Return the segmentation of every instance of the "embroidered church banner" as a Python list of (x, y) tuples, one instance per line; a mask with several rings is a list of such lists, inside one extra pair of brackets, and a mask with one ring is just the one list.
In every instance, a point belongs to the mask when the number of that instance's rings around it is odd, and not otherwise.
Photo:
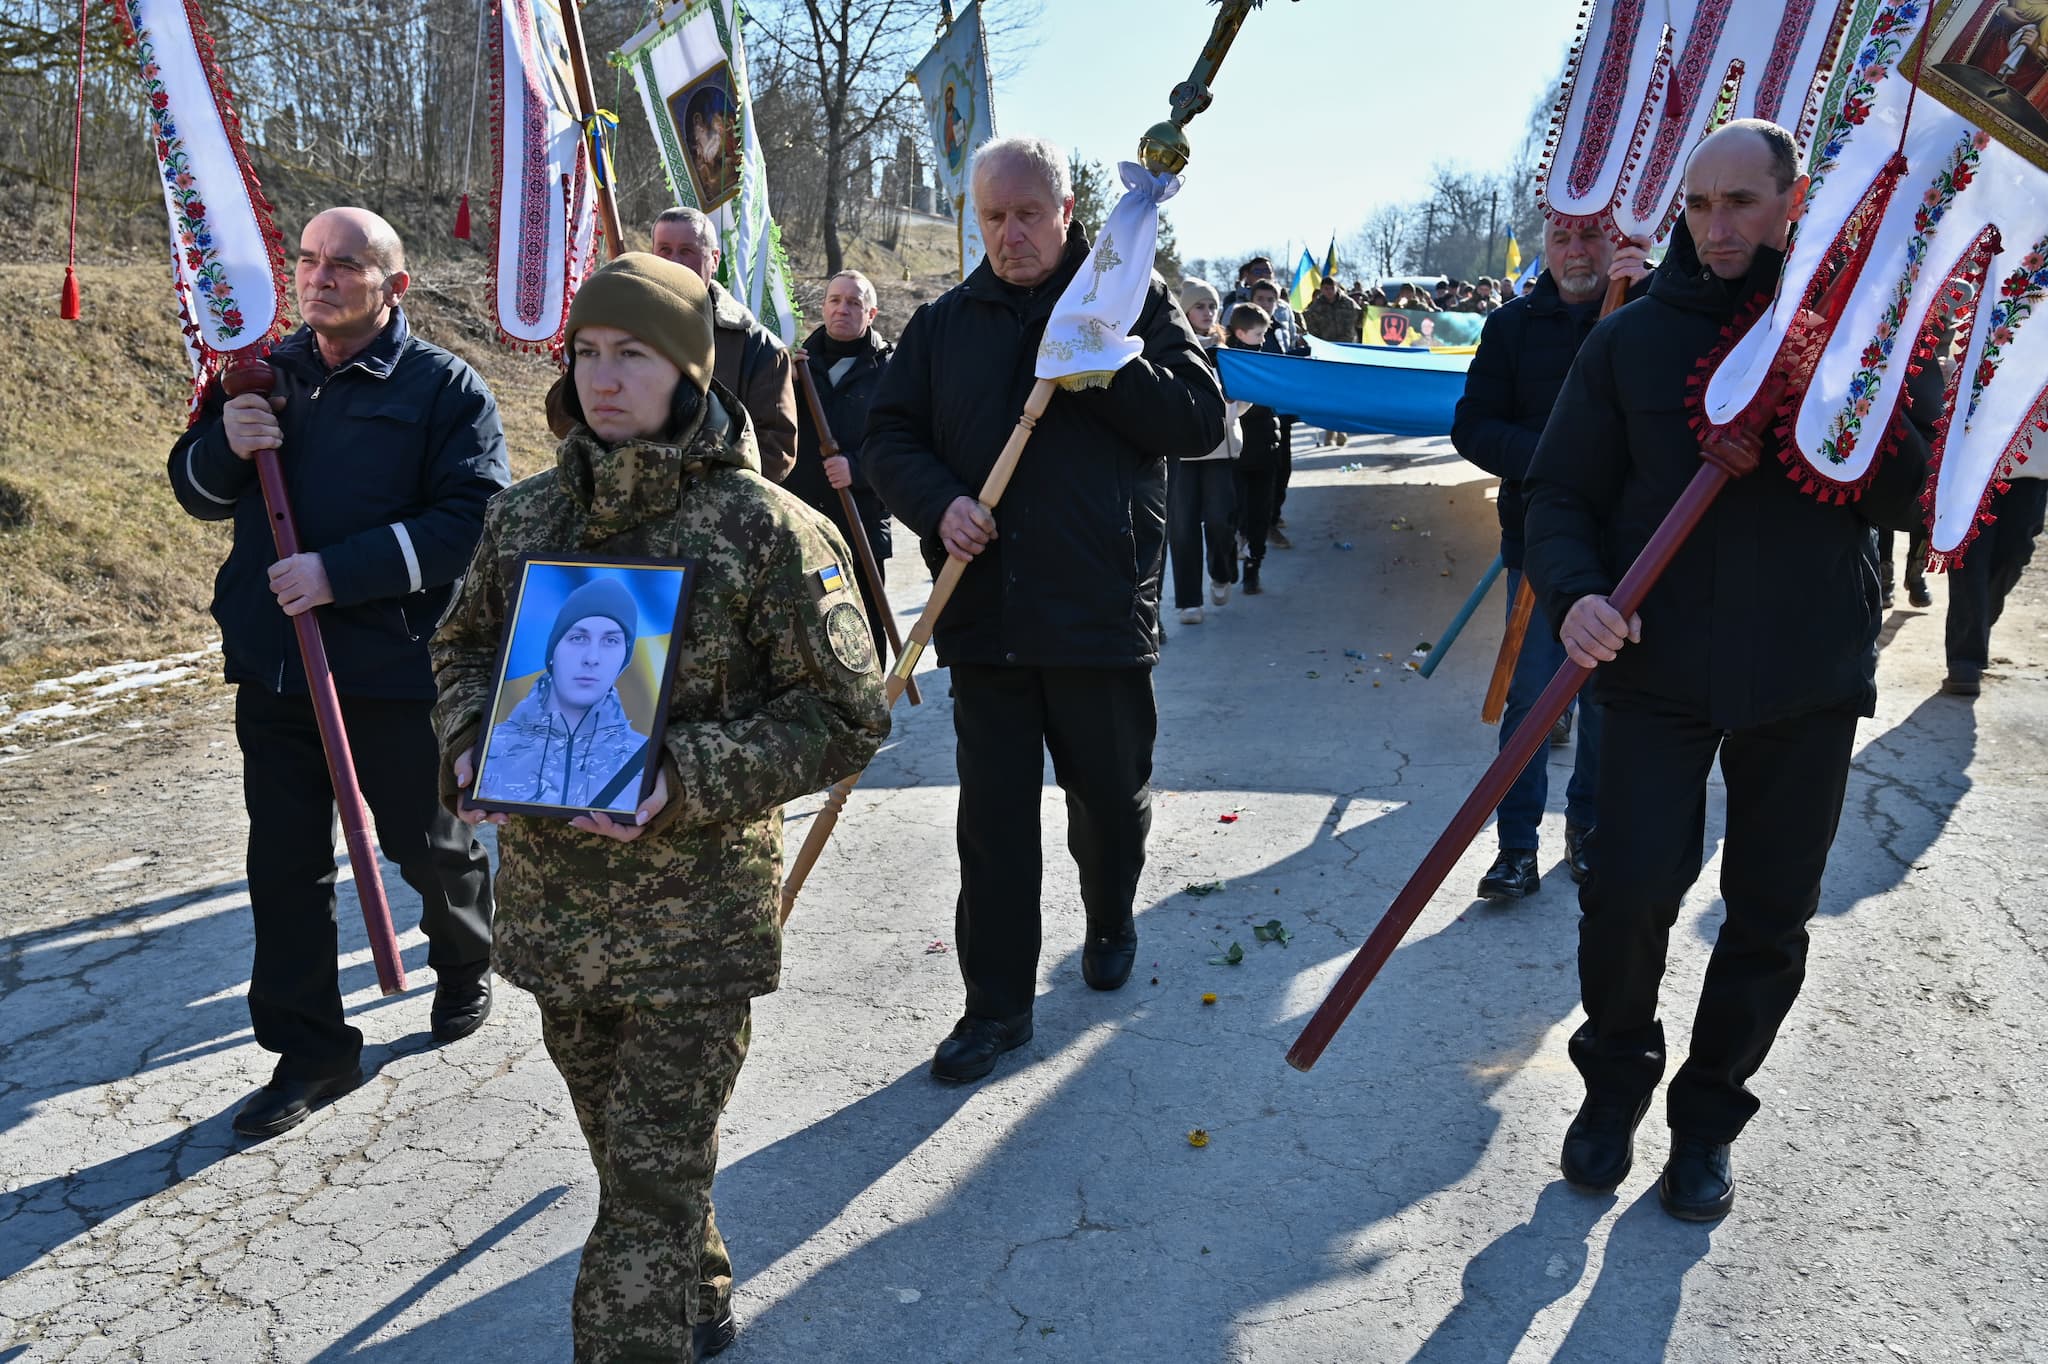
[(1054, 380), (1067, 389), (1107, 387), (1118, 369), (1142, 352), (1142, 342), (1127, 333), (1137, 321), (1152, 281), (1160, 204), (1177, 194), (1183, 182), (1178, 175), (1154, 174), (1135, 162), (1121, 162), (1117, 168), (1127, 191), (1112, 210), (1082, 267), (1057, 300), (1045, 328), (1035, 368), (1037, 378)]
[(143, 85), (148, 125), (168, 215), (174, 288), (180, 300), (185, 345), (198, 383), (221, 366), (223, 353), (272, 340), (284, 330), (284, 250), (272, 208), (251, 171), (238, 117), (228, 102), (226, 82), (216, 63), (212, 40), (197, 9), (181, 0), (132, 0), (127, 10), (116, 9)]
[(1538, 179), (1539, 202), (1554, 221), (1611, 221), (1621, 235), (1661, 238), (1675, 219), (1684, 157), (1707, 131), (1730, 118), (1761, 117), (1793, 130), (1803, 146), (1809, 138), (1848, 4), (1819, 0), (1591, 0), (1571, 57)]
[(656, 141), (667, 183), (676, 204), (705, 211), (718, 231), (721, 251), (720, 280), (767, 327), (791, 345), (797, 340), (799, 321), (789, 285), (789, 269), (769, 207), (765, 166), (751, 111), (746, 59), (738, 24), (736, 0), (686, 0), (668, 7), (651, 25), (629, 39), (611, 61), (632, 71)]
[(939, 182), (958, 216), (961, 229), (961, 274), (964, 279), (986, 254), (972, 200), (972, 186), (968, 171), (974, 150), (996, 136), (985, 47), (977, 0), (971, 0), (912, 73), (932, 132)]
[[(2048, 413), (2048, 325), (2035, 318), (2048, 287), (2048, 165), (2036, 120), (2048, 55), (2040, 41), (2048, 8), (2037, 0), (1955, 0), (1930, 12), (1925, 0), (1888, 0), (1875, 8), (1827, 102), (1834, 112), (1811, 161), (1813, 183), (1775, 304), (1731, 349), (1705, 386), (1704, 417), (1715, 424), (1728, 423), (1754, 401), (1773, 363), (1801, 344), (1794, 333), (1815, 319), (1806, 309), (1845, 270), (1834, 328), (1783, 412), (1793, 473), (1818, 494), (1838, 501), (1856, 496), (1872, 475), (1911, 367), (1953, 355), (1927, 499), (1935, 561), (1953, 560), (1973, 538), (1992, 492), (2024, 461)], [(1925, 85), (1913, 98), (1916, 66)]]
[(596, 222), (595, 196), (586, 143), (579, 121), (569, 49), (556, 0), (498, 0), (492, 44), (494, 148), (498, 159), (493, 201), (495, 242), (491, 268), (500, 339), (521, 348), (546, 349), (559, 345), (569, 305), (594, 256)]

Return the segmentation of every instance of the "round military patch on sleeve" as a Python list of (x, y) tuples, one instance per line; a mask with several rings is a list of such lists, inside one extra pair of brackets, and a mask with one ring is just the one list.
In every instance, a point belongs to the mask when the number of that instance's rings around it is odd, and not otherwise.
[(835, 659), (843, 666), (854, 673), (865, 673), (874, 665), (875, 657), (869, 626), (859, 607), (851, 601), (843, 601), (831, 607), (824, 619), (825, 634)]

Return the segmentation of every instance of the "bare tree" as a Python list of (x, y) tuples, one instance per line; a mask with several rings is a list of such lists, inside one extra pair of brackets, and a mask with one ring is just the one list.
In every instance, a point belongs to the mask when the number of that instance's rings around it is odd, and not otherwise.
[[(853, 176), (855, 155), (876, 135), (906, 130), (914, 124), (915, 104), (903, 97), (903, 75), (922, 54), (929, 35), (929, 12), (908, 0), (784, 0), (779, 21), (764, 25), (770, 42), (787, 54), (818, 98), (817, 130), (825, 175), (818, 215), (828, 274), (844, 266), (845, 184)], [(873, 192), (870, 185), (859, 190), (863, 202)]]
[(1415, 233), (1409, 210), (1390, 204), (1380, 206), (1368, 217), (1355, 242), (1356, 249), (1372, 271), (1382, 278), (1395, 275), (1406, 265)]

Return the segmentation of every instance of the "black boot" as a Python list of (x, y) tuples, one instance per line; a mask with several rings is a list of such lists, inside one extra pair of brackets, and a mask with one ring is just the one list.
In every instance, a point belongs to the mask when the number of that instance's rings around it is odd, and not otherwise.
[(230, 1125), (239, 1136), (258, 1139), (274, 1136), (297, 1126), (315, 1109), (359, 1086), (364, 1079), (359, 1064), (343, 1074), (317, 1080), (298, 1080), (276, 1076), (237, 1110)]
[(493, 1002), (489, 963), (485, 962), (439, 972), (430, 1017), (431, 1035), (436, 1042), (447, 1043), (459, 1040), (476, 1031), (490, 1015)]
[(981, 1079), (992, 1071), (999, 1056), (1028, 1042), (1032, 1036), (1032, 1017), (1028, 1012), (1009, 1019), (997, 1019), (968, 1015), (959, 1020), (949, 1037), (937, 1048), (931, 1068), (934, 1077), (946, 1081), (963, 1082)]
[(1565, 829), (1565, 862), (1568, 873), (1575, 884), (1584, 884), (1590, 872), (1589, 847), (1594, 831), (1592, 826), (1579, 825), (1567, 822)]
[(1560, 1157), (1560, 1171), (1567, 1182), (1581, 1192), (1609, 1193), (1627, 1177), (1633, 1165), (1633, 1134), (1646, 1112), (1653, 1094), (1647, 1092), (1637, 1101), (1609, 1094), (1589, 1094), (1568, 1129)]
[(734, 1343), (737, 1331), (736, 1320), (732, 1310), (728, 1307), (723, 1316), (714, 1321), (708, 1320), (697, 1322), (692, 1329), (694, 1357), (699, 1360), (708, 1359), (722, 1352)]
[(1245, 595), (1260, 595), (1263, 591), (1260, 580), (1260, 560), (1245, 560), (1243, 571), (1243, 591)]
[(1480, 898), (1495, 902), (1517, 900), (1536, 893), (1540, 885), (1536, 851), (1522, 849), (1502, 849), (1493, 864), (1480, 880), (1477, 892)]
[(1091, 933), (1084, 945), (1081, 966), (1084, 981), (1094, 990), (1113, 991), (1125, 984), (1133, 969), (1136, 954), (1137, 936), (1134, 924), (1127, 921), (1120, 930), (1103, 934)]
[(1674, 1132), (1670, 1157), (1658, 1184), (1659, 1200), (1671, 1216), (1688, 1221), (1714, 1221), (1726, 1215), (1732, 1207), (1735, 1193), (1730, 1144)]

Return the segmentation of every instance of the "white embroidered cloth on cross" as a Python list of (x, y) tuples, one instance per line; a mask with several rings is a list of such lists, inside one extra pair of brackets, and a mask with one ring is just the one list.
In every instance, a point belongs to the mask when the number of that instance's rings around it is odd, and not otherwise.
[(1151, 173), (1134, 162), (1121, 162), (1117, 168), (1127, 191), (1109, 215), (1081, 269), (1060, 297), (1047, 324), (1038, 357), (1035, 374), (1070, 389), (1107, 386), (1116, 371), (1143, 351), (1141, 342), (1127, 334), (1138, 317), (1153, 276), (1159, 206), (1180, 190), (1181, 176)]

